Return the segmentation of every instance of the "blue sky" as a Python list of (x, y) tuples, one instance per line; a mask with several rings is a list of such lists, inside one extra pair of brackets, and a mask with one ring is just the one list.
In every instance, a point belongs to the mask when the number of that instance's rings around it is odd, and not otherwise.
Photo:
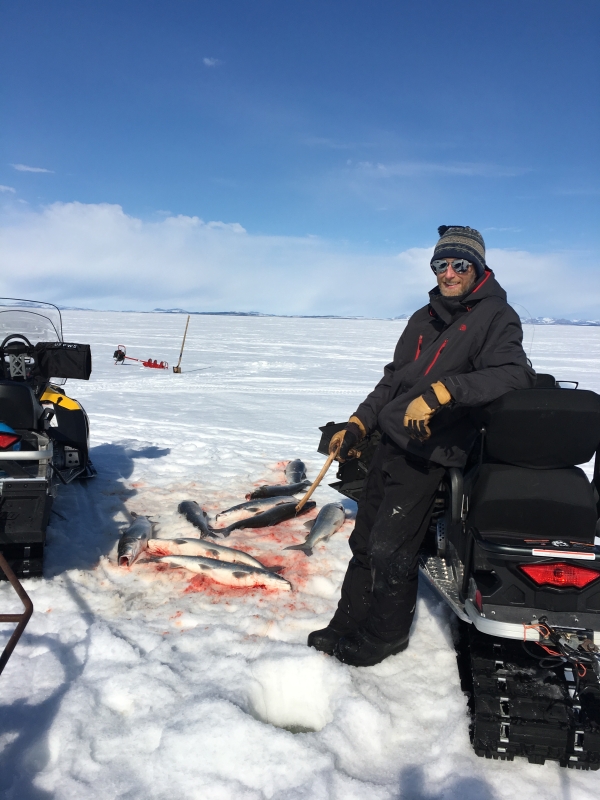
[[(412, 256), (425, 265), (439, 223), (469, 224), (482, 230), (500, 279), (507, 263), (506, 284), (537, 313), (600, 315), (595, 275), (599, 215), (600, 5), (596, 0), (544, 0), (381, 2), (227, 2), (159, 1), (25, 2), (0, 4), (1, 111), (0, 224), (12, 262), (21, 266), (21, 283), (3, 277), (2, 291), (26, 291), (27, 281), (40, 280), (33, 263), (41, 263), (54, 279), (43, 286), (57, 301), (118, 308), (120, 300), (108, 287), (115, 269), (131, 287), (146, 274), (150, 280), (139, 299), (140, 307), (186, 303), (199, 310), (221, 307), (288, 312), (389, 314), (414, 309), (432, 278), (415, 283), (409, 275)], [(366, 298), (342, 291), (337, 307), (330, 294), (345, 276), (352, 281), (382, 279), (381, 291)], [(223, 227), (190, 223), (174, 244), (171, 221), (180, 217), (225, 223)], [(298, 269), (324, 287), (297, 295)], [(384, 280), (396, 263), (395, 291), (414, 286), (391, 302)], [(250, 280), (245, 268), (265, 283), (261, 294), (235, 290)], [(537, 293), (534, 284), (548, 269), (554, 284)], [(293, 291), (293, 300), (266, 288), (267, 280)], [(104, 260), (98, 261), (96, 238), (104, 225)], [(176, 292), (164, 278), (171, 268), (178, 275)], [(525, 287), (522, 271), (531, 268), (532, 280)]]

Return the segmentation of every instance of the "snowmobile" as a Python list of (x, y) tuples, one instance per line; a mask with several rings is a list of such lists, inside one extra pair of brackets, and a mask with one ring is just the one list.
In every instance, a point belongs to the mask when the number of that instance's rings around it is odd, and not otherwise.
[[(471, 742), (478, 756), (512, 761), (517, 755), (539, 765), (550, 759), (565, 767), (598, 770), (600, 759), (600, 395), (538, 373), (535, 388), (509, 392), (487, 406), (472, 410), (478, 436), (465, 469), (450, 468), (440, 484), (427, 536), (420, 554), (420, 572), (457, 616), (457, 658), (462, 687), (468, 697)], [(338, 481), (331, 485), (347, 497), (358, 498), (380, 435), (378, 431), (357, 446), (360, 456), (339, 466)], [(344, 424), (329, 423), (321, 429), (320, 453), (327, 453), (329, 440)], [(595, 458), (592, 481), (580, 467)]]
[(67, 395), (62, 387), (68, 378), (88, 379), (91, 372), (90, 346), (63, 342), (61, 310), (49, 303), (0, 297), (0, 552), (18, 577), (41, 576), (46, 530), (52, 505), (59, 485), (94, 476), (95, 470), (89, 458), (89, 422), (83, 407)]

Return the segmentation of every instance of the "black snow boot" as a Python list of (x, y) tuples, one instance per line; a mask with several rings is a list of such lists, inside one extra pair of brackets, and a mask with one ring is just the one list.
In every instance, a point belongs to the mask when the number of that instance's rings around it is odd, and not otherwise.
[(348, 629), (344, 630), (337, 629), (330, 624), (326, 628), (311, 632), (308, 637), (307, 645), (325, 653), (332, 655), (335, 647), (342, 636), (349, 635)]
[(362, 628), (355, 632), (344, 635), (338, 641), (333, 653), (336, 658), (342, 662), (356, 667), (367, 667), (376, 665), (389, 656), (399, 653), (407, 648), (409, 641), (408, 635), (402, 639), (389, 643), (377, 638)]

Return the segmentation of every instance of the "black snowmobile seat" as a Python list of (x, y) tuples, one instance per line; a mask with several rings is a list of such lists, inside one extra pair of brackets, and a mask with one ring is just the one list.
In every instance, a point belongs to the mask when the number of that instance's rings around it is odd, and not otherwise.
[(501, 464), (482, 464), (469, 504), (468, 526), (476, 528), (484, 538), (491, 534), (508, 534), (522, 539), (527, 538), (557, 539), (590, 543), (594, 541), (597, 518), (596, 502), (592, 485), (583, 471), (576, 467), (548, 470), (530, 469)]
[(592, 391), (551, 388), (535, 388), (509, 392), (478, 412), (476, 422), (485, 426), (485, 460), (538, 469), (560, 469), (589, 462), (600, 445), (600, 396)]
[(32, 430), (38, 430), (44, 409), (38, 401), (33, 391), (27, 384), (8, 380), (0, 380), (0, 420), (17, 430), (27, 429)]
[(556, 380), (554, 376), (549, 374), (540, 373), (536, 373), (535, 388), (542, 389), (551, 389), (556, 388)]

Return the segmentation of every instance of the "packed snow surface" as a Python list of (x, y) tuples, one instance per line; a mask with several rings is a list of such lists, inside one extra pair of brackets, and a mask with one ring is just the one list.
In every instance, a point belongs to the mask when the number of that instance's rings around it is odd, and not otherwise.
[[(316, 451), (320, 424), (345, 420), (378, 379), (406, 322), (260, 318), (192, 317), (181, 374), (112, 364), (115, 345), (125, 343), (131, 356), (176, 362), (186, 317), (180, 315), (66, 312), (65, 339), (93, 344), (94, 371), (90, 383), (70, 382), (67, 389), (86, 406), (92, 425), (92, 455), (99, 477), (88, 483), (61, 488), (49, 528), (45, 578), (24, 581), (36, 611), (0, 682), (0, 796), (9, 800), (90, 799), (323, 800), (327, 799), (494, 800), (544, 796), (545, 800), (596, 798), (599, 774), (479, 759), (470, 749), (465, 699), (460, 688), (451, 636), (453, 616), (429, 589), (422, 585), (409, 650), (371, 669), (353, 669), (304, 646), (308, 632), (329, 622), (348, 558), (354, 504), (345, 500), (348, 522), (310, 557), (282, 548), (305, 540), (304, 516), (273, 528), (236, 530), (224, 544), (245, 550), (265, 564), (282, 566), (294, 592), (223, 587), (187, 571), (141, 559), (129, 569), (116, 566), (117, 538), (135, 514), (150, 515), (158, 538), (193, 537), (199, 533), (176, 512), (179, 501), (194, 499), (211, 514), (241, 501), (256, 484), (284, 482), (283, 469), (289, 459), (303, 458), (313, 479), (324, 461)], [(535, 367), (600, 392), (600, 329), (567, 327), (527, 328), (525, 340)], [(9, 585), (0, 586), (1, 611), (18, 608)], [(324, 484), (314, 495), (319, 507), (340, 497)]]

